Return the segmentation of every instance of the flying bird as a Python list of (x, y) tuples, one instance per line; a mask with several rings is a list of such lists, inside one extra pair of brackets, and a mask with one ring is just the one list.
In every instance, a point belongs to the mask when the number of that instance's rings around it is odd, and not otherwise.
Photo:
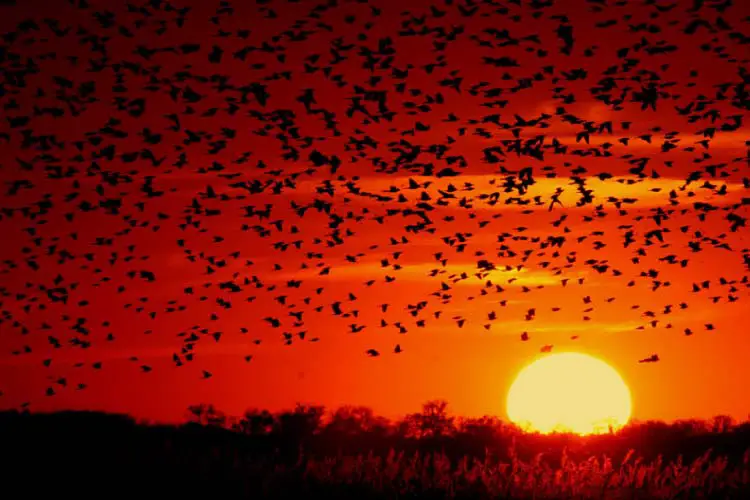
[[(717, 330), (712, 314), (742, 314), (750, 282), (750, 253), (742, 237), (748, 225), (748, 143), (736, 142), (747, 126), (747, 38), (731, 19), (742, 19), (741, 3), (646, 5), (647, 22), (622, 21), (622, 4), (596, 1), (584, 16), (563, 13), (552, 1), (391, 6), (354, 1), (342, 18), (335, 9), (273, 9), (264, 3), (207, 3), (208, 18), (188, 0), (182, 8), (117, 4), (99, 12), (84, 0), (30, 9), (23, 21), (5, 18), (2, 67), (9, 80), (0, 90), (3, 155), (0, 224), (4, 240), (0, 271), (0, 348), (21, 361), (32, 358), (50, 379), (40, 398), (128, 376), (104, 355), (120, 347), (149, 379), (195, 364), (204, 379), (213, 377), (212, 351), (220, 347), (255, 371), (265, 365), (260, 358), (329, 348), (328, 338), (408, 335), (425, 343), (438, 330), (457, 345), (478, 332), (488, 341), (522, 321), (550, 329), (557, 320), (602, 329), (626, 315), (639, 332), (680, 329), (686, 337)], [(138, 359), (158, 342), (172, 362), (156, 370)], [(711, 312), (700, 323), (680, 315), (686, 309)], [(68, 14), (96, 20), (84, 28), (70, 24)], [(413, 355), (393, 339), (395, 354)], [(716, 144), (740, 144), (731, 155)], [(523, 23), (535, 26), (532, 34), (515, 29)], [(383, 22), (388, 15), (404, 17), (397, 23)], [(660, 361), (655, 353), (640, 363)]]

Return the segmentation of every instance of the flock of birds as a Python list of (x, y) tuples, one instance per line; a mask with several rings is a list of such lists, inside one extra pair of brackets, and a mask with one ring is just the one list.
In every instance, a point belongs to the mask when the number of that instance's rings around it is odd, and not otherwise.
[[(598, 276), (644, 299), (630, 310), (643, 328), (672, 328), (671, 319), (690, 305), (673, 297), (683, 291), (698, 308), (735, 303), (747, 294), (750, 253), (746, 242), (750, 155), (743, 122), (750, 105), (750, 13), (745, 2), (728, 0), (660, 1), (590, 0), (572, 3), (549, 0), (444, 0), (405, 2), (362, 0), (215, 2), (168, 0), (126, 1), (70, 0), (36, 9), (33, 2), (0, 6), (1, 201), (0, 206), (0, 355), (33, 359), (49, 370), (65, 365), (106, 369), (106, 345), (138, 346), (140, 337), (170, 338), (174, 367), (198, 361), (201, 348), (241, 337), (245, 349), (236, 353), (250, 363), (263, 342), (324, 342), (327, 336), (392, 332), (390, 354), (408, 353), (406, 334), (447, 321), (458, 329), (478, 321), (465, 311), (480, 311), (479, 328), (534, 342), (533, 323), (540, 314), (562, 313), (566, 306), (547, 306), (557, 298), (580, 302), (584, 321), (616, 299), (586, 289), (587, 281)], [(719, 260), (722, 272), (676, 292), (666, 274), (697, 273)], [(69, 386), (86, 389), (87, 380), (69, 384), (67, 376), (54, 374), (46, 392), (50, 397)], [(715, 329), (711, 323), (684, 326), (684, 335)], [(511, 318), (530, 326), (519, 331), (503, 329)], [(146, 373), (154, 367), (134, 354), (130, 360)], [(659, 362), (659, 355), (645, 352), (641, 363)], [(375, 357), (387, 354), (374, 346), (363, 354)]]

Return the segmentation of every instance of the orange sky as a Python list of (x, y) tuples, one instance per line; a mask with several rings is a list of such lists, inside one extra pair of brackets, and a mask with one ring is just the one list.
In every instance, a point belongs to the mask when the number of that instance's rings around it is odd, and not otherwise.
[[(61, 6), (51, 13), (63, 23), (110, 35), (110, 59), (160, 67), (137, 74), (125, 70), (128, 93), (114, 92), (114, 71), (94, 73), (65, 64), (64, 56), (91, 57), (74, 38), (22, 33), (10, 49), (43, 62), (43, 69), (0, 99), (17, 101), (20, 115), (61, 99), (52, 77), (64, 75), (77, 83), (95, 80), (97, 99), (77, 117), (32, 117), (34, 134), (55, 134), (67, 143), (48, 158), (23, 145), (21, 130), (8, 128), (11, 139), (0, 150), (0, 181), (30, 180), (34, 187), (0, 196), (3, 208), (17, 210), (1, 217), (0, 274), (0, 407), (12, 408), (29, 401), (31, 409), (102, 409), (162, 420), (179, 419), (188, 405), (208, 401), (234, 415), (249, 407), (280, 409), (299, 403), (366, 405), (389, 417), (414, 411), (427, 399), (446, 398), (455, 414), (505, 416), (504, 396), (518, 370), (540, 355), (540, 346), (592, 354), (615, 366), (631, 388), (636, 419), (706, 418), (722, 413), (744, 420), (750, 413), (747, 324), (747, 226), (731, 232), (728, 213), (747, 218), (747, 126), (718, 132), (707, 150), (700, 143), (710, 118), (688, 119), (675, 110), (702, 96), (721, 116), (716, 127), (747, 111), (716, 95), (722, 82), (738, 85), (740, 64), (699, 48), (715, 35), (702, 31), (687, 37), (683, 29), (695, 15), (682, 6), (653, 19), (654, 8), (551, 11), (534, 20), (532, 10), (514, 6), (523, 21), (503, 21), (516, 39), (538, 34), (541, 40), (492, 50), (478, 47), (472, 35), (486, 37), (493, 18), (444, 16), (429, 23), (464, 27), (464, 34), (445, 48), (446, 67), (427, 73), (422, 66), (436, 57), (429, 38), (397, 36), (405, 17), (399, 4), (375, 1), (383, 10), (365, 42), (343, 20), (349, 12), (362, 24), (371, 15), (368, 7), (349, 3), (322, 16), (340, 29), (333, 34), (318, 26), (305, 44), (275, 41), (286, 48), (283, 63), (270, 52), (255, 51), (243, 63), (229, 56), (244, 45), (258, 46), (306, 15), (305, 5), (279, 10), (277, 19), (262, 21), (263, 8), (243, 6), (220, 22), (224, 31), (253, 26), (249, 40), (215, 37), (216, 26), (207, 21), (214, 8), (196, 4), (184, 27), (158, 37), (150, 23), (132, 40), (96, 23), (93, 14)], [(638, 70), (658, 72), (671, 96), (660, 100), (658, 113), (629, 101), (617, 109), (597, 101), (591, 90), (611, 66), (624, 63), (615, 52), (644, 38), (679, 45), (673, 55), (639, 56)], [(339, 44), (362, 43), (374, 48), (387, 35), (395, 41), (394, 68), (413, 66), (404, 82), (419, 95), (397, 94), (392, 69), (365, 70), (355, 50), (331, 70), (348, 81), (343, 88), (320, 72), (304, 73), (304, 58), (320, 52), (323, 67)], [(486, 163), (483, 150), (512, 139), (516, 115), (529, 120), (548, 114), (535, 126), (517, 127), (524, 141), (543, 134), (569, 147), (565, 155), (547, 151), (543, 160), (506, 151), (501, 164)], [(228, 93), (210, 81), (180, 81), (180, 70), (206, 75), (220, 73), (239, 85), (264, 80), (271, 96), (265, 107), (251, 100), (232, 116), (226, 110)], [(387, 89), (395, 118), (376, 122), (345, 113), (357, 86)], [(589, 144), (575, 139), (581, 128), (557, 116), (556, 86), (578, 97), (565, 110), (595, 124), (613, 121), (613, 133), (592, 134)], [(161, 143), (147, 146), (165, 162), (158, 167), (143, 158), (130, 162), (96, 155), (108, 143), (116, 143), (118, 154), (143, 148), (143, 127), (164, 135)], [(113, 116), (130, 136), (84, 147), (80, 163), (74, 145)], [(424, 176), (421, 163), (433, 162), (437, 171), (448, 166), (444, 157), (427, 151), (436, 144), (450, 145), (444, 156), (463, 155), (467, 165), (457, 177)], [(137, 46), (166, 47), (189, 42), (203, 45), (198, 57), (161, 53), (145, 61), (132, 53)], [(560, 55), (554, 13), (566, 13), (577, 30), (573, 55)], [(316, 89), (317, 105), (335, 114), (341, 135), (334, 135), (321, 115), (309, 114), (296, 99), (307, 88)], [(469, 88), (480, 81), (505, 89), (506, 107), (492, 110)], [(533, 166), (535, 182), (523, 196), (502, 190), (507, 177)], [(115, 108), (115, 96), (147, 97), (145, 115), (135, 118)], [(120, 214), (80, 210), (79, 202), (122, 199)], [(6, 33), (27, 16), (44, 17), (30, 7), (9, 10), (0, 24)], [(555, 74), (526, 90), (510, 91), (516, 80), (537, 74), (551, 64)], [(336, 174), (307, 160), (312, 149), (343, 160)], [(170, 86), (189, 87), (205, 97), (193, 106), (169, 97)], [(286, 181), (279, 194), (251, 194), (241, 183)], [(257, 114), (287, 109), (295, 111), (295, 131)], [(302, 217), (296, 209), (321, 200), (342, 218), (335, 236), (328, 215), (311, 206)], [(30, 218), (19, 210), (48, 196), (55, 203), (51, 212)], [(46, 292), (57, 276), (70, 293), (68, 303), (51, 302)], [(595, 203), (578, 207), (574, 176), (584, 177)], [(193, 361), (177, 367), (172, 359), (195, 331)], [(634, 18), (604, 32), (593, 25), (626, 9)], [(493, 68), (481, 63), (484, 56), (520, 58), (519, 67)], [(394, 210), (427, 210), (433, 232), (409, 228), (423, 219)], [(211, 145), (227, 126), (237, 131), (224, 150), (212, 154)], [(734, 20), (748, 14), (745, 4), (704, 15)], [(205, 61), (213, 44), (224, 46), (226, 60), (216, 68)], [(634, 70), (618, 72), (618, 88), (639, 88)], [(420, 161), (398, 164), (408, 144), (421, 146)], [(76, 168), (71, 177), (51, 178), (45, 164)], [(463, 79), (461, 93), (440, 84), (455, 69)], [(186, 130), (210, 132), (215, 136), (186, 146)], [(631, 27), (643, 21), (658, 24), (664, 31), (647, 35)], [(164, 196), (148, 198), (141, 189), (150, 176)], [(247, 205), (259, 210), (271, 205), (270, 218), (245, 217)], [(581, 67), (589, 73), (584, 81), (566, 81), (562, 75)], [(650, 158), (642, 179), (630, 170), (638, 158)], [(439, 92), (444, 102), (409, 114), (417, 107)], [(300, 159), (283, 158), (283, 139), (294, 145)], [(497, 112), (506, 128), (475, 121)], [(661, 147), (670, 132), (677, 132), (676, 149), (666, 152)], [(180, 114), (182, 131), (170, 131), (169, 113)], [(550, 51), (545, 60), (531, 57), (526, 45)], [(375, 140), (358, 154), (350, 138)], [(117, 11), (118, 21), (130, 26), (136, 14)], [(109, 185), (100, 170), (128, 177)], [(413, 14), (430, 11), (422, 0), (409, 7)], [(497, 268), (476, 276), (482, 258)], [(190, 154), (186, 166), (172, 167), (182, 151)], [(137, 277), (141, 269), (156, 273), (153, 283)], [(547, 237), (563, 237), (563, 247), (548, 247)], [(547, 208), (558, 186), (562, 206)], [(262, 80), (285, 69), (292, 79)], [(728, 52), (742, 58), (742, 46), (726, 43)], [(153, 11), (150, 19), (172, 18), (173, 13)], [(92, 343), (86, 350), (69, 342), (74, 338)], [(658, 352), (660, 363), (637, 363)], [(241, 285), (239, 293), (219, 286), (231, 282)], [(404, 134), (419, 122), (431, 129)], [(688, 184), (684, 179), (697, 170), (703, 177)], [(699, 218), (701, 203), (716, 208)], [(227, 167), (223, 172), (209, 170), (214, 161)], [(39, 58), (54, 48), (58, 60)], [(332, 304), (341, 302), (342, 315), (333, 315)], [(265, 318), (278, 318), (282, 325), (275, 329)], [(46, 97), (35, 97), (36, 88), (48, 89)], [(248, 150), (248, 163), (233, 162)], [(380, 357), (365, 356), (367, 349), (378, 349)], [(583, 154), (596, 148), (611, 156)], [(24, 171), (17, 158), (34, 165)], [(651, 144), (637, 137), (651, 132)], [(157, 91), (147, 88), (164, 77)], [(270, 122), (268, 136), (257, 134)], [(586, 47), (598, 55), (584, 58)]]

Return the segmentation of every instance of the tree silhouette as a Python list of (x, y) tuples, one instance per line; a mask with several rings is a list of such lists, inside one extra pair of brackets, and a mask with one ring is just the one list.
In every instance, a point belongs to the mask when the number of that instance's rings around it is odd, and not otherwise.
[(233, 428), (240, 433), (251, 436), (263, 436), (268, 435), (274, 430), (275, 416), (267, 410), (250, 409), (245, 411), (244, 415), (234, 424)]
[(204, 426), (221, 427), (226, 427), (229, 418), (221, 411), (215, 408), (213, 404), (199, 403), (201, 404), (192, 405), (188, 407), (188, 413), (187, 417), (189, 422), (196, 423)]
[(334, 411), (326, 428), (330, 433), (348, 436), (379, 430), (385, 430), (389, 425), (388, 420), (380, 416), (376, 416), (371, 408), (360, 406), (343, 406)]
[(725, 433), (730, 431), (735, 425), (734, 419), (730, 416), (724, 415), (718, 415), (713, 417), (712, 422), (712, 428), (713, 432), (718, 433)]
[(409, 433), (415, 437), (420, 438), (437, 438), (449, 435), (455, 430), (453, 423), (453, 417), (448, 416), (447, 409), (448, 403), (443, 400), (432, 400), (423, 404), (421, 412), (408, 415), (405, 419)]
[(320, 430), (325, 410), (324, 406), (297, 404), (293, 411), (279, 414), (275, 420), (275, 427), (274, 431), (286, 439), (304, 442)]

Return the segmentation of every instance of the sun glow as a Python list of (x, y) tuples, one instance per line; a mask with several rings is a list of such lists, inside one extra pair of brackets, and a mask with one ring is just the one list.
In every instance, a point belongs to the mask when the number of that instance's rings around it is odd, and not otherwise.
[(589, 355), (573, 352), (548, 355), (535, 361), (520, 371), (510, 388), (507, 398), (507, 414), (512, 421), (526, 430), (547, 433), (558, 431), (563, 432), (573, 432), (580, 435), (603, 433), (618, 429), (626, 424), (631, 414), (631, 398), (629, 389), (617, 371), (606, 363)]

